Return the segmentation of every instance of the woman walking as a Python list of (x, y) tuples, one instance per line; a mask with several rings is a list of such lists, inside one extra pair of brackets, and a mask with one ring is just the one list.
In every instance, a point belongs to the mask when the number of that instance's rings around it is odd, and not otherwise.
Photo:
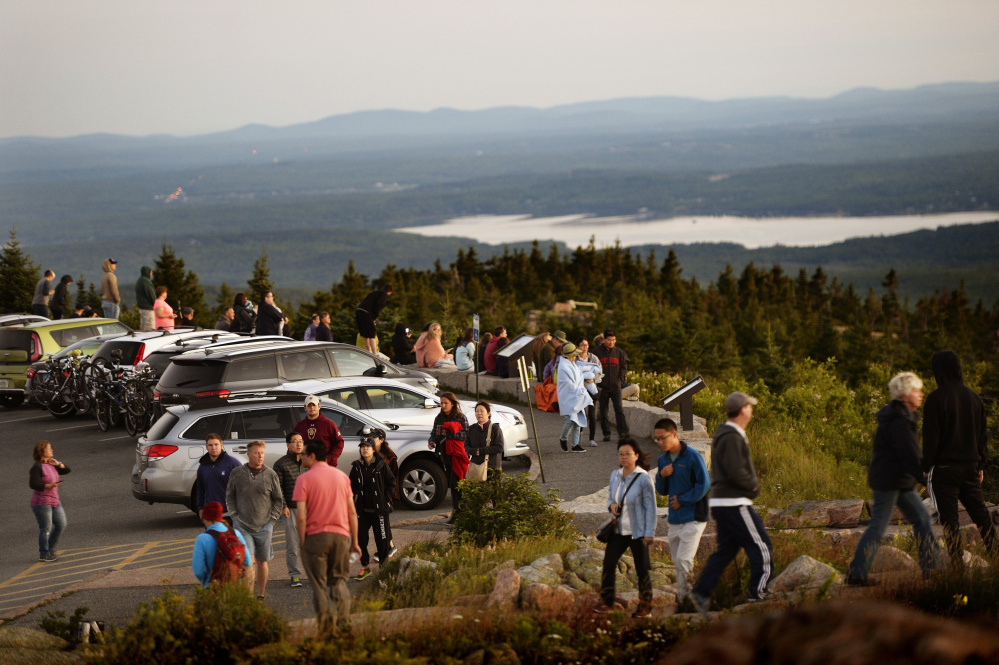
[(586, 426), (585, 409), (593, 404), (592, 398), (586, 389), (583, 375), (577, 367), (575, 362), (579, 352), (574, 344), (568, 343), (561, 347), (561, 357), (556, 357), (557, 366), (554, 372), (560, 414), (567, 417), (560, 437), (560, 446), (562, 451), (587, 452), (579, 443), (581, 429)]
[(601, 596), (604, 604), (595, 609), (599, 614), (624, 609), (623, 605), (616, 601), (615, 593), (617, 564), (625, 551), (630, 548), (633, 556), (639, 581), (639, 603), (632, 617), (651, 617), (652, 585), (650, 572), (651, 566), (648, 547), (655, 535), (657, 517), (654, 483), (647, 471), (649, 467), (648, 460), (635, 440), (626, 435), (618, 444), (618, 460), (621, 467), (611, 473), (608, 496), (608, 511), (617, 519), (614, 532), (606, 546), (601, 579)]
[[(476, 423), (469, 427), (465, 443), (465, 449), (470, 459), (470, 463), (476, 465), (487, 464), (489, 470), (502, 470), (502, 456), (504, 449), (504, 441), (502, 429), (498, 424), (491, 422), (491, 406), (487, 400), (481, 400), (475, 404), (475, 415)], [(487, 480), (486, 475), (473, 479), (476, 480)]]
[(446, 392), (441, 395), (441, 409), (435, 419), (428, 444), (429, 449), (436, 451), (447, 474), (454, 509), (448, 523), (453, 523), (460, 506), (461, 493), (457, 486), (459, 481), (465, 478), (469, 462), (464, 445), (468, 429), (467, 421), (459, 406), (456, 396), (450, 392)]
[(33, 457), (36, 463), (30, 468), (29, 485), (33, 492), (30, 504), (39, 527), (39, 562), (56, 562), (55, 547), (59, 538), (67, 523), (66, 516), (59, 498), (58, 488), (62, 481), (59, 476), (70, 473), (70, 468), (54, 458), (51, 444), (44, 439), (34, 444)]
[[(380, 428), (373, 428), (369, 435), (374, 443), (376, 453), (385, 463), (396, 480), (391, 500), (393, 508), (400, 501), (402, 480), (399, 474), (398, 457), (391, 448), (386, 439), (386, 432)], [(387, 519), (385, 525), (388, 536), (389, 548), (388, 557), (394, 556), (398, 551), (394, 544), (390, 525)], [(377, 556), (375, 560), (381, 563)]]

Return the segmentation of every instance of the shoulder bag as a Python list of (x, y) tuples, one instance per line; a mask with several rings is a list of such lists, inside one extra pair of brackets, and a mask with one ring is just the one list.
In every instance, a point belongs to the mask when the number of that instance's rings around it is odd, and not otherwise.
[[(466, 476), (466, 480), (477, 482), (487, 481), (489, 456), (487, 453), (484, 460), (481, 464), (470, 463)], [(491, 423), (487, 433), (485, 448), (490, 446), (493, 429), (497, 424)]]
[[(611, 516), (609, 520), (600, 527), (596, 533), (596, 537), (599, 542), (608, 543), (613, 535), (616, 533), (619, 516)], [(635, 475), (630, 482), (624, 492), (619, 503), (623, 510), (624, 501), (628, 492), (637, 479), (638, 475), (636, 469)]]

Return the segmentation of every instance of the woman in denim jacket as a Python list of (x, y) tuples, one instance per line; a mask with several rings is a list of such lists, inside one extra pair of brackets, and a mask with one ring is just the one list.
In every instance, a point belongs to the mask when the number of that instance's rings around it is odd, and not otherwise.
[(640, 601), (632, 617), (651, 617), (652, 585), (650, 573), (651, 565), (648, 548), (655, 534), (657, 519), (657, 508), (653, 481), (647, 472), (649, 465), (648, 459), (634, 439), (625, 436), (618, 444), (618, 456), (621, 467), (611, 473), (608, 497), (608, 511), (618, 517), (617, 528), (606, 546), (601, 581), (601, 594), (604, 605), (596, 607), (596, 612), (603, 613), (624, 609), (623, 605), (615, 601), (615, 594), (617, 564), (626, 550), (631, 549), (639, 582)]

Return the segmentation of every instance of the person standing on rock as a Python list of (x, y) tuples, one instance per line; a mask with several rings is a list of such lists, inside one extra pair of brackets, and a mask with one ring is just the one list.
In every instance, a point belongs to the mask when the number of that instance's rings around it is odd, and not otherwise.
[(711, 595), (725, 569), (737, 555), (740, 549), (744, 549), (750, 563), (749, 602), (765, 600), (768, 594), (768, 584), (773, 568), (772, 543), (760, 517), (753, 509), (753, 499), (760, 494), (760, 484), (754, 467), (745, 429), (753, 416), (753, 408), (759, 400), (741, 392), (733, 392), (724, 400), (728, 419), (715, 430), (712, 443), (712, 496), (709, 500), (709, 506), (717, 526), (717, 545), (689, 596), (696, 609), (706, 618)]
[(375, 354), (379, 353), (376, 324), (380, 313), (388, 303), (388, 298), (392, 295), (393, 289), (392, 284), (386, 284), (382, 288), (371, 291), (360, 303), (354, 313), (360, 336), (365, 340), (366, 348), (370, 353)]
[(690, 592), (690, 578), (695, 556), (709, 517), (708, 494), (711, 484), (706, 465), (700, 453), (679, 439), (677, 426), (673, 420), (664, 417), (654, 425), (654, 440), (662, 452), (658, 460), (658, 471), (654, 480), (658, 494), (669, 497), (668, 530), (668, 543), (671, 556), (675, 566), (678, 588), (678, 601)]
[(920, 565), (925, 574), (936, 567), (940, 552), (932, 530), (931, 519), (918, 494), (913, 490), (915, 481), (924, 482), (917, 431), (918, 417), (915, 412), (923, 402), (922, 380), (913, 373), (903, 372), (892, 378), (888, 385), (892, 400), (877, 413), (878, 427), (874, 437), (872, 457), (868, 474), (868, 484), (872, 488), (874, 501), (869, 525), (860, 539), (845, 582), (850, 585), (865, 586), (869, 584), (868, 575), (892, 517), (896, 504), (912, 525), (918, 546)]
[(958, 500), (965, 507), (969, 516), (978, 527), (983, 541), (994, 556), (999, 550), (999, 539), (985, 503), (982, 488), (983, 472), (988, 456), (988, 434), (985, 410), (981, 398), (963, 383), (963, 373), (959, 357), (953, 351), (941, 351), (932, 356), (932, 365), (938, 388), (928, 396), (924, 407), (922, 468), (927, 471), (927, 488), (938, 512), (953, 565), (961, 565), (963, 561), (958, 511)]

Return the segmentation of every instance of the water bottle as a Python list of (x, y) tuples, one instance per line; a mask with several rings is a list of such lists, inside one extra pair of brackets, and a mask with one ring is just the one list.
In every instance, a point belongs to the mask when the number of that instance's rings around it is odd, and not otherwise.
[(358, 562), (359, 558), (359, 555), (355, 552), (351, 552), (349, 559), (350, 564), (352, 565)]

